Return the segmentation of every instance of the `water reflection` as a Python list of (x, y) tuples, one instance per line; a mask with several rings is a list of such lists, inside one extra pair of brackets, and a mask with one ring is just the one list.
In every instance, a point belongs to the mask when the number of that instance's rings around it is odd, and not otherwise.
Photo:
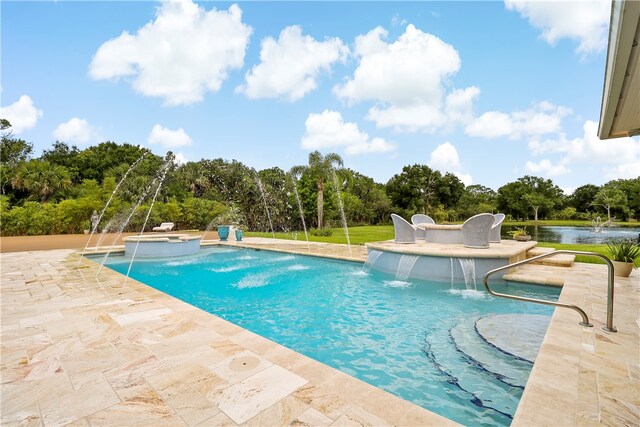
[[(532, 239), (537, 241), (558, 243), (577, 244), (595, 244), (604, 243), (610, 240), (622, 238), (633, 239), (637, 239), (640, 233), (640, 227), (627, 228), (615, 227), (607, 227), (601, 232), (594, 232), (588, 227), (554, 226), (527, 226), (528, 233), (532, 235)], [(508, 233), (516, 228), (516, 226), (503, 226), (501, 232), (503, 240), (512, 238)]]

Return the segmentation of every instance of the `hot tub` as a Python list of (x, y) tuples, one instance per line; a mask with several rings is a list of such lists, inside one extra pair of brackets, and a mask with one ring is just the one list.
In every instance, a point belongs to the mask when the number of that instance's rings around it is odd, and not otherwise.
[(127, 236), (123, 239), (125, 247), (125, 256), (133, 256), (143, 258), (167, 257), (191, 255), (197, 253), (200, 248), (200, 243), (202, 236), (194, 236), (186, 234), (164, 234), (160, 235)]

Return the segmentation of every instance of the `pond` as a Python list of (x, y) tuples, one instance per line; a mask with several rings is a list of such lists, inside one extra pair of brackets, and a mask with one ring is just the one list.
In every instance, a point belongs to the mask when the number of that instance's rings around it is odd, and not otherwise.
[[(528, 233), (532, 235), (533, 240), (544, 242), (575, 244), (601, 244), (614, 239), (638, 239), (640, 232), (640, 227), (604, 227), (601, 232), (595, 232), (589, 227), (555, 226), (526, 226)], [(508, 232), (514, 230), (517, 226), (503, 226), (501, 232), (503, 240), (511, 238)]]

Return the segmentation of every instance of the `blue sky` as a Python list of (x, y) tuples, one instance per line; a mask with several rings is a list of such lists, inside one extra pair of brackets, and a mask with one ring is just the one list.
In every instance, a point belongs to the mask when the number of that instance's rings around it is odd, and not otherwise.
[(348, 166), (384, 183), (407, 164), (419, 163), (456, 174), (465, 182), (497, 188), (526, 174), (551, 178), (567, 192), (586, 183), (601, 184), (611, 179), (637, 177), (640, 170), (640, 138), (599, 141), (595, 135), (600, 112), (610, 6), (606, 1), (532, 2), (528, 1), (486, 2), (193, 2), (188, 0), (167, 2), (34, 2), (2, 1), (1, 6), (1, 116), (12, 120), (15, 135), (33, 143), (37, 156), (57, 139), (82, 148), (106, 140), (144, 145), (159, 155), (171, 149), (187, 161), (218, 157), (236, 159), (258, 169), (276, 166), (286, 169), (306, 162), (309, 151), (338, 152)]

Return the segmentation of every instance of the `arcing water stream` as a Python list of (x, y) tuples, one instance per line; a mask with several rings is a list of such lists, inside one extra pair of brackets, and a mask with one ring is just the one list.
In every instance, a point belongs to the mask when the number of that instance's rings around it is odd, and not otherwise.
[(108, 200), (103, 208), (94, 224), (92, 224), (91, 228), (91, 232), (83, 250), (81, 257), (79, 258), (78, 267), (84, 256), (90, 242), (99, 225), (106, 210), (107, 209), (116, 193), (128, 175), (143, 159), (147, 154), (146, 152), (132, 164), (125, 173), (112, 192)]

